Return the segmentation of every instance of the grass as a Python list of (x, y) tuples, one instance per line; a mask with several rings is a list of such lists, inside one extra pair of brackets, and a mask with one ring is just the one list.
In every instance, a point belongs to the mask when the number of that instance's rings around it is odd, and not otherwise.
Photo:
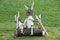
[[(23, 0), (0, 0), (0, 40), (60, 40), (60, 0), (25, 0), (27, 1)], [(34, 15), (35, 15), (41, 14), (42, 16), (42, 22), (47, 31), (48, 31), (49, 35), (48, 37), (34, 37), (36, 36), (32, 37), (27, 36), (25, 37), (19, 37), (15, 39), (14, 37), (13, 39), (13, 34), (15, 30), (15, 23), (13, 22), (14, 20), (14, 15), (17, 14), (18, 11), (20, 11), (21, 18), (24, 20), (26, 17), (26, 13), (25, 9), (24, 4), (29, 5), (30, 5), (29, 8), (31, 5), (32, 1), (36, 2), (35, 3), (34, 10)], [(36, 16), (34, 16), (34, 17), (35, 17)]]

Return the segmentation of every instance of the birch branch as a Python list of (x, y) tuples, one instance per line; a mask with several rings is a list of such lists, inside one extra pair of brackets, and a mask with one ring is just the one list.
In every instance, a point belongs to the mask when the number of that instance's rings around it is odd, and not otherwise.
[(46, 30), (42, 24), (41, 19), (38, 19), (41, 17), (36, 16), (36, 20), (37, 18), (39, 28), (42, 28), (43, 32), (44, 30), (47, 37), (48, 35), (48, 34)]

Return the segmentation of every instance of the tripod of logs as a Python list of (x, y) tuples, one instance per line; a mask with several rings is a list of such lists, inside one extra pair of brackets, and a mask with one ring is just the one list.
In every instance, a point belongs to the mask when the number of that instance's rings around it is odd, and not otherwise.
[[(14, 34), (16, 37), (21, 36), (48, 36), (48, 34), (46, 30), (42, 24), (41, 19), (41, 14), (37, 16), (36, 14), (35, 16), (36, 20), (34, 20), (33, 15), (33, 9), (34, 3), (33, 1), (31, 8), (28, 8), (25, 4), (25, 7), (27, 12), (26, 16), (27, 14), (27, 17), (24, 22), (25, 23), (23, 23), (21, 18), (19, 14), (19, 13), (18, 11), (18, 16), (15, 15), (15, 20), (16, 26), (16, 30)], [(34, 28), (34, 21), (36, 21), (38, 25), (38, 28)]]

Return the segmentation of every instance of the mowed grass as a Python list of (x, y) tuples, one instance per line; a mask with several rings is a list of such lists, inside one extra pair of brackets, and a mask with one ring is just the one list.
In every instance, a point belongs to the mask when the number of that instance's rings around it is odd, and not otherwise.
[[(0, 0), (0, 40), (60, 40), (60, 0)], [(15, 38), (13, 37), (13, 33), (14, 35), (16, 25), (15, 24), (13, 21), (14, 21), (14, 15), (17, 15), (17, 12), (20, 11), (20, 14), (23, 21), (26, 17), (26, 11), (24, 5), (25, 4), (29, 6), (30, 7), (33, 1), (35, 2), (34, 9), (34, 15), (36, 15), (41, 14), (42, 16), (42, 22), (44, 26), (49, 34), (48, 37), (35, 37), (37, 36), (31, 37), (28, 36), (24, 37), (26, 36)], [(34, 17), (35, 19), (35, 16)], [(35, 26), (36, 28), (36, 25)]]

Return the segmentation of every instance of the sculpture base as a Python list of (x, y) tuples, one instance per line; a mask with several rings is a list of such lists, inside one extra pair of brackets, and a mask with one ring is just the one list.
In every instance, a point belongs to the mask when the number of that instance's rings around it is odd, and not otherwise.
[(31, 34), (31, 28), (25, 28), (24, 27), (23, 32), (22, 34), (20, 29), (17, 29), (17, 30), (14, 35), (17, 37), (22, 36), (43, 36), (43, 34), (41, 29), (37, 29), (33, 28), (33, 35), (29, 35)]

